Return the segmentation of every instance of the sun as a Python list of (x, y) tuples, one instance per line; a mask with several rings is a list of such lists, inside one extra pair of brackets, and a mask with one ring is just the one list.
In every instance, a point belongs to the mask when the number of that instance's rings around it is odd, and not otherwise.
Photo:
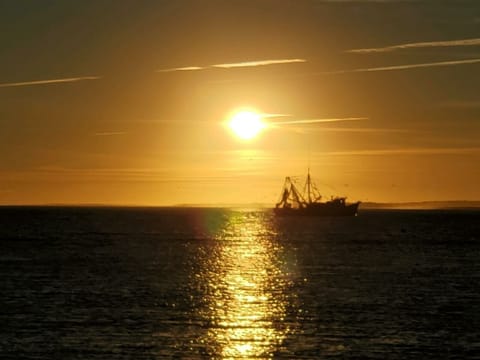
[(265, 127), (265, 125), (262, 120), (262, 115), (255, 111), (249, 110), (242, 110), (234, 113), (228, 122), (228, 126), (233, 133), (238, 137), (244, 140), (248, 140), (252, 139), (258, 135)]

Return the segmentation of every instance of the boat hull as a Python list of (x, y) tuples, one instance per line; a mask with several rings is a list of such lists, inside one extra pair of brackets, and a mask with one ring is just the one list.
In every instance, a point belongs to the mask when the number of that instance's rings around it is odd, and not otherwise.
[(274, 213), (278, 216), (303, 216), (326, 217), (351, 216), (356, 216), (358, 212), (359, 202), (350, 204), (326, 203), (317, 203), (309, 204), (305, 207), (297, 208), (282, 207), (274, 208)]

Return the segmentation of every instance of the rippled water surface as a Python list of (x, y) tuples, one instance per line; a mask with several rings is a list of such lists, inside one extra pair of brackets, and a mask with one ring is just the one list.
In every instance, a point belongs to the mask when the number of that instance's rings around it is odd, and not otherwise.
[(0, 359), (230, 359), (234, 358), (287, 359), (343, 358), (352, 359), (478, 359), (480, 351), (480, 211), (365, 211), (353, 218), (275, 218), (270, 211), (209, 209), (74, 208), (0, 208)]

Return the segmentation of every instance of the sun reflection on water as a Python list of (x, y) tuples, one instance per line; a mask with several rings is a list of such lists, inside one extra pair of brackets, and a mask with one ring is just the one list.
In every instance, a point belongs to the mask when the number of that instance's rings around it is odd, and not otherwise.
[(290, 304), (288, 288), (292, 284), (291, 273), (287, 270), (291, 264), (285, 264), (282, 247), (274, 242), (275, 231), (270, 227), (263, 213), (231, 212), (224, 228), (216, 235), (215, 248), (209, 252), (209, 261), (205, 262), (204, 274), (198, 278), (206, 282), (206, 288), (204, 317), (208, 318), (209, 327), (205, 341), (212, 349), (214, 354), (224, 359), (235, 358), (272, 358), (291, 329), (285, 319)]

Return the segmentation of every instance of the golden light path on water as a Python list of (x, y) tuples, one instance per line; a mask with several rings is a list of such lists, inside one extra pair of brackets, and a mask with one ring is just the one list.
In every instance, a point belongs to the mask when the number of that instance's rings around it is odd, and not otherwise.
[(215, 249), (210, 252), (204, 277), (208, 289), (204, 316), (209, 318), (209, 328), (205, 340), (214, 350), (212, 352), (224, 359), (241, 358), (273, 358), (274, 354), (279, 351), (285, 338), (292, 330), (286, 318), (289, 309), (292, 305), (288, 289), (292, 285), (294, 275), (292, 263), (282, 247), (274, 241), (275, 232), (265, 217), (265, 213), (232, 212), (222, 228), (217, 235)]

